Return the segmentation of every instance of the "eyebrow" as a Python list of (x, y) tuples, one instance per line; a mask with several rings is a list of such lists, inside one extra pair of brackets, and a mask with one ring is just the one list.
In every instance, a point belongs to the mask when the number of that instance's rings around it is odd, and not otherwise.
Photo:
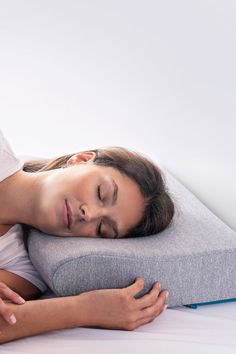
[(112, 182), (114, 189), (112, 201), (112, 206), (116, 203), (117, 197), (118, 187), (114, 180), (112, 178)]

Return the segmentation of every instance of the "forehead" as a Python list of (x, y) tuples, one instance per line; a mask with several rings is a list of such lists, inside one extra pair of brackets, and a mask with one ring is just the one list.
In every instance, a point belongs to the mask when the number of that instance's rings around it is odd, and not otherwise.
[(82, 170), (90, 176), (93, 177), (101, 177), (104, 181), (108, 181), (111, 184), (112, 180), (117, 184), (120, 189), (120, 193), (125, 189), (130, 194), (134, 194), (134, 193), (139, 195), (141, 200), (141, 194), (140, 189), (137, 183), (130, 177), (123, 173), (119, 170), (115, 168), (110, 166), (96, 165), (96, 164), (92, 162), (88, 162), (88, 163), (82, 165)]
[(88, 161), (85, 163), (80, 163), (73, 166), (72, 165), (72, 169), (74, 166), (74, 171), (75, 173), (78, 172), (88, 173), (89, 175), (94, 176), (100, 175), (106, 177), (115, 176), (119, 177), (126, 176), (123, 174), (117, 169), (113, 167), (109, 166), (98, 165), (92, 161)]
[(132, 184), (132, 189), (136, 189), (137, 193), (139, 190), (137, 183), (131, 178), (124, 173), (123, 173), (119, 170), (111, 166), (95, 165), (97, 164), (93, 163), (87, 165), (87, 171), (91, 173), (91, 175), (101, 176), (102, 177), (106, 180), (111, 181), (111, 179), (114, 179), (116, 183), (117, 183), (121, 184), (124, 188), (125, 186), (130, 187)]

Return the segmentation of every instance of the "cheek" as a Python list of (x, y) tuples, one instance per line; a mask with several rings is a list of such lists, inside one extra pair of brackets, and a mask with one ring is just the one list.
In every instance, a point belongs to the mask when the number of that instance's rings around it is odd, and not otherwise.
[(38, 205), (37, 206), (36, 216), (38, 221), (39, 221), (40, 225), (47, 225), (51, 227), (56, 227), (61, 226), (62, 218), (62, 214), (64, 203), (64, 199), (65, 199), (63, 195), (57, 192), (56, 188), (52, 188), (47, 190), (46, 189), (41, 193)]
[(61, 207), (61, 203), (53, 203), (51, 198), (49, 197), (51, 196), (47, 196), (47, 198), (42, 198), (40, 203), (38, 207), (38, 216), (37, 218), (40, 222), (40, 224), (45, 225), (53, 225), (54, 223), (54, 227), (57, 224), (60, 216), (61, 210), (60, 212)]
[(96, 184), (94, 183), (90, 183), (88, 180), (84, 179), (76, 183), (75, 183), (68, 188), (68, 193), (78, 201), (84, 204), (84, 203), (89, 205), (89, 204), (93, 203), (92, 204), (96, 202)]

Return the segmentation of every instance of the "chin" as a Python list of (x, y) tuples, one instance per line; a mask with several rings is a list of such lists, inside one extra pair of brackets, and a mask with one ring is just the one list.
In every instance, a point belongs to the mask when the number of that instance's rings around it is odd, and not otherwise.
[(47, 215), (46, 217), (41, 217), (39, 221), (38, 220), (38, 225), (37, 227), (41, 232), (52, 235), (58, 235), (60, 234), (59, 230), (56, 230), (55, 225), (55, 224), (52, 219), (52, 215), (51, 217), (47, 219)]
[(54, 230), (50, 227), (45, 224), (45, 223), (41, 223), (37, 225), (36, 228), (42, 232), (46, 234), (49, 234), (54, 235), (55, 231), (56, 230)]

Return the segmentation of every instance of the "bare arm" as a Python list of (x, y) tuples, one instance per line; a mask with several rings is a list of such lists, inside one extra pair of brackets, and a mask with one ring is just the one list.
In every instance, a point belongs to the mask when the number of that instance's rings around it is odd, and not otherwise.
[(125, 288), (119, 289), (110, 289), (89, 291), (76, 296), (30, 301), (22, 305), (9, 304), (7, 305), (15, 314), (17, 321), (14, 325), (7, 324), (4, 320), (0, 318), (0, 343), (4, 343), (19, 338), (38, 334), (54, 330), (79, 327), (94, 327), (114, 329), (132, 330), (142, 325), (151, 321), (163, 312), (166, 299), (166, 291), (160, 291), (156, 283), (148, 294), (147, 294), (138, 299), (133, 296), (141, 291), (144, 285), (144, 281), (138, 277), (133, 284)]
[(14, 313), (10, 307), (3, 301), (5, 300), (9, 301), (15, 304), (21, 305), (25, 303), (25, 299), (30, 300), (34, 299), (38, 297), (42, 294), (40, 290), (33, 284), (27, 280), (16, 274), (5, 270), (0, 268), (0, 316), (7, 322), (5, 323), (14, 324), (16, 320)]
[[(11, 289), (16, 292), (22, 297), (26, 300), (31, 300), (36, 298), (42, 295), (41, 291), (33, 284), (27, 280), (16, 274), (5, 270), (4, 269), (0, 269), (0, 282), (2, 282), (8, 286)], [(1, 298), (4, 298), (1, 296), (0, 294)]]
[(14, 313), (17, 320), (14, 325), (7, 324), (1, 317), (0, 319), (0, 343), (4, 343), (18, 338), (30, 336), (54, 330), (59, 329), (79, 327), (83, 324), (83, 317), (80, 311), (82, 307), (82, 302), (78, 295), (75, 297), (53, 298), (49, 299), (28, 301), (23, 305), (8, 304), (9, 309)]

